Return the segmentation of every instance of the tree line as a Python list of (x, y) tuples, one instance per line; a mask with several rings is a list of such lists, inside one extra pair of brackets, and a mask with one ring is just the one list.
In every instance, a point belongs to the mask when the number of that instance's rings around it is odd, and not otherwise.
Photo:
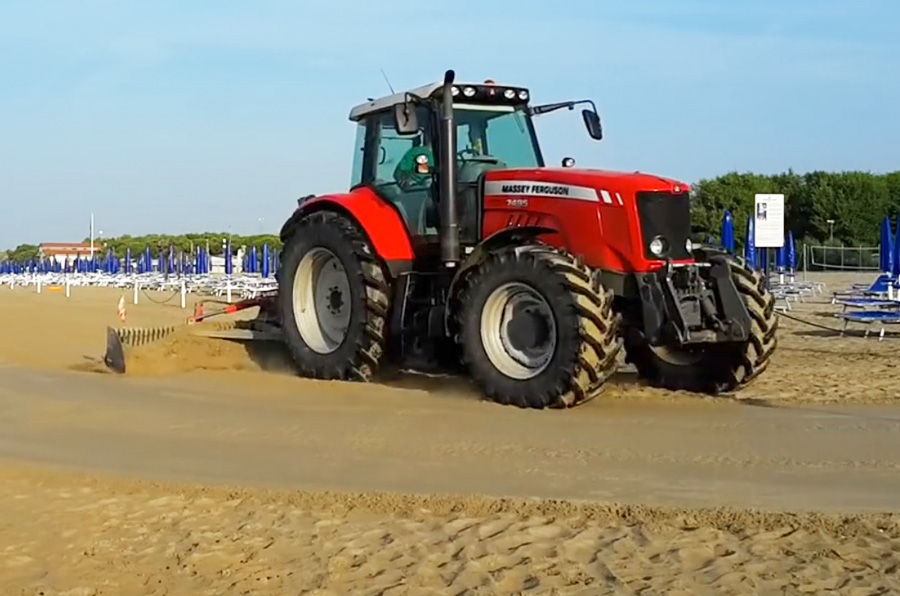
[[(827, 245), (874, 246), (878, 244), (882, 219), (888, 215), (895, 227), (900, 206), (900, 171), (883, 174), (853, 171), (836, 173), (819, 171), (800, 174), (790, 171), (774, 175), (732, 172), (712, 179), (703, 179), (692, 188), (692, 218), (693, 232), (704, 239), (709, 235), (719, 241), (722, 219), (726, 210), (731, 210), (734, 217), (736, 242), (742, 246), (748, 219), (753, 212), (755, 194), (785, 194), (785, 230), (791, 230), (798, 242)], [(833, 227), (827, 220), (834, 220)]]
[[(252, 246), (256, 246), (259, 251), (264, 244), (268, 244), (271, 250), (280, 250), (282, 245), (280, 238), (276, 235), (264, 234), (245, 236), (233, 234), (205, 232), (176, 235), (155, 234), (140, 236), (123, 235), (123, 236), (103, 239), (104, 253), (106, 249), (111, 249), (119, 257), (124, 256), (129, 249), (135, 257), (149, 246), (154, 257), (158, 254), (159, 249), (167, 251), (171, 245), (176, 254), (183, 250), (186, 254), (196, 254), (198, 247), (208, 251), (211, 256), (220, 256), (224, 255), (227, 240), (230, 240), (233, 256), (242, 246), (248, 250)], [(84, 242), (90, 242), (88, 237)]]
[[(856, 171), (842, 172), (817, 171), (801, 174), (790, 171), (773, 175), (732, 172), (713, 178), (700, 180), (692, 188), (692, 232), (697, 238), (719, 240), (723, 215), (729, 209), (734, 217), (736, 242), (742, 247), (748, 218), (753, 211), (754, 195), (760, 193), (777, 193), (785, 195), (785, 230), (792, 230), (798, 242), (855, 246), (873, 246), (878, 244), (881, 221), (886, 214), (896, 227), (896, 217), (900, 207), (900, 171), (883, 174)], [(201, 246), (215, 256), (223, 255), (223, 240), (230, 237), (234, 253), (242, 246), (260, 248), (267, 242), (272, 250), (280, 250), (281, 242), (277, 235), (254, 235), (246, 236), (207, 232), (177, 235), (123, 236), (103, 239), (102, 246), (112, 249), (121, 258), (129, 248), (134, 256), (149, 245), (155, 257), (159, 249), (167, 249), (171, 245), (178, 251), (190, 252)], [(6, 259), (17, 261), (29, 260), (38, 256), (38, 245), (24, 244), (5, 252)], [(834, 220), (833, 230), (827, 220)], [(0, 252), (0, 261), (5, 254)]]
[[(95, 245), (101, 247), (98, 256), (103, 257), (107, 250), (112, 250), (117, 257), (124, 257), (129, 249), (134, 259), (149, 246), (155, 259), (160, 250), (167, 251), (171, 245), (177, 255), (181, 250), (188, 254), (196, 254), (196, 250), (201, 247), (213, 256), (224, 256), (225, 242), (230, 239), (233, 256), (242, 246), (248, 250), (255, 245), (260, 252), (263, 245), (268, 244), (271, 250), (280, 250), (282, 246), (280, 238), (276, 235), (267, 234), (243, 236), (234, 234), (206, 232), (176, 235), (155, 234), (139, 236), (124, 235), (117, 237), (94, 239)], [(40, 246), (31, 244), (22, 244), (11, 250), (0, 253), (0, 261), (7, 260), (22, 262), (38, 258)], [(90, 241), (90, 237), (81, 240), (87, 245)]]

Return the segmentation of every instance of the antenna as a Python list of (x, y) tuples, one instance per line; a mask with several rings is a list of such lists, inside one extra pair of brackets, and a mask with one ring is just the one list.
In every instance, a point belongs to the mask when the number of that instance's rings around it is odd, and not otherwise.
[(380, 69), (383, 76), (392, 94), (396, 93), (395, 92), (386, 74), (385, 73), (384, 68)]

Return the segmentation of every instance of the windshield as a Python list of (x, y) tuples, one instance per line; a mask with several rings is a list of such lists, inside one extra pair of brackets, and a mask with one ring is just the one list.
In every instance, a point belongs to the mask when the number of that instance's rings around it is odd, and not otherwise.
[(460, 161), (485, 156), (498, 160), (503, 167), (514, 168), (532, 168), (541, 166), (541, 158), (530, 121), (525, 111), (497, 106), (482, 106), (455, 104), (454, 109), (457, 126), (457, 144)]

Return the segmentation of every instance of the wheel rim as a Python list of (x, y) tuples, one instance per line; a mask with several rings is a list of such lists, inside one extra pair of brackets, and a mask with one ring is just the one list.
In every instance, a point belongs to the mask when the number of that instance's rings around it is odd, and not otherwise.
[(338, 349), (346, 337), (349, 326), (351, 311), (349, 279), (342, 264), (335, 254), (326, 248), (317, 247), (306, 253), (298, 264), (293, 284), (293, 311), (298, 330), (304, 341), (313, 351), (322, 354), (328, 354)]
[(692, 366), (697, 364), (703, 359), (704, 354), (700, 352), (694, 352), (682, 350), (667, 346), (650, 346), (650, 348), (659, 359), (671, 364), (678, 366)]
[(546, 369), (554, 355), (557, 341), (556, 322), (553, 313), (544, 297), (530, 286), (519, 282), (511, 282), (498, 287), (488, 296), (481, 317), (481, 340), (488, 358), (497, 370), (514, 379), (523, 380), (534, 378)]

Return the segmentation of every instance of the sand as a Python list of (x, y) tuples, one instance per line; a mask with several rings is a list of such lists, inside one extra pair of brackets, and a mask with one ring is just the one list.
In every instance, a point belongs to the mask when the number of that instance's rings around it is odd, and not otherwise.
[[(396, 376), (374, 385), (313, 382), (293, 377), (278, 350), (248, 352), (242, 345), (204, 340), (176, 343), (148, 357), (141, 375), (126, 379), (93, 372), (105, 346), (105, 325), (116, 325), (116, 290), (75, 288), (70, 299), (57, 292), (0, 288), (0, 476), (0, 594), (549, 594), (662, 593), (679, 594), (882, 594), (900, 592), (900, 441), (900, 392), (894, 379), (896, 339), (829, 338), (814, 327), (784, 318), (779, 350), (768, 374), (740, 396), (716, 400), (644, 388), (624, 369), (603, 397), (568, 413), (527, 412), (482, 403), (465, 380)], [(127, 292), (128, 325), (177, 324), (191, 313), (176, 302), (131, 304)], [(834, 305), (804, 303), (790, 314), (818, 324), (837, 328)], [(829, 290), (871, 277), (829, 276)], [(199, 368), (170, 355), (198, 357)]]
[(374, 495), (335, 495), (328, 501), (320, 494), (198, 488), (83, 477), (54, 471), (23, 469), (5, 465), (0, 490), (0, 523), (3, 527), (0, 560), (6, 594), (82, 595), (107, 594), (654, 594), (793, 594), (812, 593), (883, 594), (900, 589), (900, 526), (897, 521), (840, 520), (811, 527), (795, 519), (774, 517), (731, 529), (727, 514), (675, 514), (648, 509), (631, 512), (592, 506), (540, 506), (528, 501), (501, 502), (472, 499), (462, 507), (436, 498), (391, 499)]
[[(900, 387), (895, 379), (900, 363), (895, 357), (900, 330), (888, 331), (883, 341), (862, 338), (863, 327), (852, 325), (844, 338), (821, 328), (840, 329), (842, 322), (834, 317), (842, 308), (830, 304), (830, 292), (874, 277), (868, 274), (810, 274), (810, 278), (827, 282), (826, 295), (795, 306), (788, 315), (805, 321), (781, 318), (778, 349), (768, 372), (741, 394), (740, 398), (792, 403), (900, 403)], [(0, 340), (0, 362), (48, 370), (97, 370), (106, 345), (105, 326), (120, 327), (115, 308), (120, 297), (126, 297), (127, 327), (177, 325), (190, 317), (196, 296), (189, 296), (187, 308), (181, 310), (177, 293), (141, 293), (138, 306), (131, 303), (131, 292), (104, 288), (75, 288), (68, 300), (61, 292), (36, 294), (34, 288), (9, 289), (0, 287), (0, 304), (6, 340)], [(163, 342), (136, 352), (133, 375), (160, 376), (204, 370), (258, 372), (262, 371), (293, 375), (289, 358), (280, 347), (268, 343), (255, 345), (182, 337), (176, 342)], [(690, 395), (647, 388), (636, 383), (630, 368), (624, 366), (608, 386), (602, 400), (663, 401), (693, 399)], [(445, 380), (430, 383), (419, 378), (399, 377), (391, 370), (384, 377), (394, 386), (446, 388)], [(450, 383), (451, 390), (465, 392), (470, 399), (478, 399), (478, 394), (462, 379)], [(254, 379), (265, 387), (276, 379), (267, 374)], [(253, 317), (255, 308), (241, 316)]]

